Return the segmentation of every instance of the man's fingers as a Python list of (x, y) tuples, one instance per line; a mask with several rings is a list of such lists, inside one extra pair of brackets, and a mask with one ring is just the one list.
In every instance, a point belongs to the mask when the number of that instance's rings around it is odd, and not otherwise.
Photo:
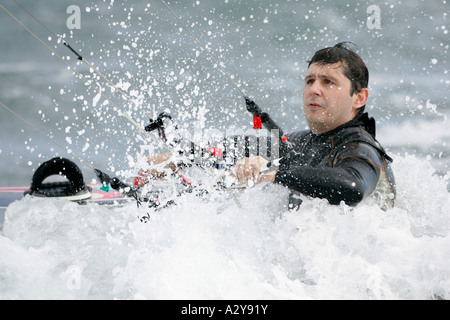
[(234, 168), (232, 174), (237, 180), (240, 185), (245, 184), (252, 186), (259, 183), (261, 178), (260, 170), (262, 165), (268, 161), (261, 157), (253, 157), (251, 158), (245, 158), (237, 163)]

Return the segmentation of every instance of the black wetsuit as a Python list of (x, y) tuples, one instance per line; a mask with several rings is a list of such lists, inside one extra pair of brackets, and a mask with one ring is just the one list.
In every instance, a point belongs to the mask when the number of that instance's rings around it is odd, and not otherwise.
[(375, 121), (365, 113), (363, 115), (327, 133), (316, 135), (308, 130), (296, 132), (286, 135), (294, 147), (284, 167), (277, 172), (274, 182), (287, 187), (294, 191), (313, 197), (325, 198), (332, 204), (338, 204), (342, 201), (349, 205), (355, 205), (370, 195), (384, 183), (385, 188), (382, 192), (387, 193), (387, 198), (390, 203), (389, 207), (393, 206), (395, 195), (395, 179), (389, 164), (392, 160), (386, 153), (379, 143), (375, 139)]

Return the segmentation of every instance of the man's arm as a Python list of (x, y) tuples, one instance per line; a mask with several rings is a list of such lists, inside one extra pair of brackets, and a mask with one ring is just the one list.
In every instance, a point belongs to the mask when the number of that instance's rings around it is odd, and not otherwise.
[(339, 204), (342, 200), (348, 205), (356, 205), (367, 196), (372, 193), (377, 184), (379, 175), (379, 169), (365, 161), (357, 158), (349, 157), (344, 159), (336, 167), (322, 167), (296, 166), (284, 171), (277, 172), (274, 182), (282, 185), (294, 190), (312, 197), (325, 198), (332, 204)]
[(349, 205), (355, 205), (369, 195), (375, 190), (382, 168), (383, 159), (378, 151), (372, 146), (366, 143), (360, 142), (351, 142), (339, 147), (339, 150), (335, 156), (332, 167), (291, 166), (287, 171), (278, 172), (274, 182), (313, 197), (325, 198), (332, 204), (338, 204), (343, 200)]
[(349, 205), (355, 205), (374, 191), (377, 184), (380, 172), (380, 167), (382, 162), (380, 154), (370, 145), (363, 143), (352, 143), (343, 148), (343, 152), (338, 153), (333, 167), (292, 166), (288, 169), (263, 175), (259, 174), (259, 167), (267, 161), (260, 157), (255, 157), (239, 162), (234, 169), (233, 176), (237, 179), (239, 184), (245, 184), (250, 185), (262, 182), (273, 182), (279, 184), (306, 195), (313, 197), (325, 198), (332, 204), (338, 204), (343, 200)]

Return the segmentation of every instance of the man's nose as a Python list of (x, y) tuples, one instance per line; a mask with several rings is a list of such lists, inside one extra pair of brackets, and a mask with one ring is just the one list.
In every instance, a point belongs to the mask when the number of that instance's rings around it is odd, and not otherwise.
[(309, 88), (310, 92), (313, 95), (317, 95), (318, 97), (321, 93), (320, 83), (318, 81), (314, 81), (310, 86)]

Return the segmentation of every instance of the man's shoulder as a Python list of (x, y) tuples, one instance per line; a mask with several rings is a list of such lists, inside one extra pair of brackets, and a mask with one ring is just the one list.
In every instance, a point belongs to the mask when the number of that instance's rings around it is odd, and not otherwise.
[(335, 144), (345, 144), (351, 142), (363, 142), (371, 145), (378, 148), (381, 148), (379, 142), (361, 126), (356, 126), (350, 127), (343, 128), (337, 132), (333, 137)]
[(344, 128), (338, 132), (335, 136), (334, 143), (336, 148), (339, 149), (343, 148), (350, 149), (354, 149), (356, 148), (369, 150), (366, 148), (370, 147), (376, 150), (380, 154), (391, 162), (392, 160), (386, 153), (384, 149), (378, 141), (369, 133), (361, 126), (357, 126), (351, 127)]

